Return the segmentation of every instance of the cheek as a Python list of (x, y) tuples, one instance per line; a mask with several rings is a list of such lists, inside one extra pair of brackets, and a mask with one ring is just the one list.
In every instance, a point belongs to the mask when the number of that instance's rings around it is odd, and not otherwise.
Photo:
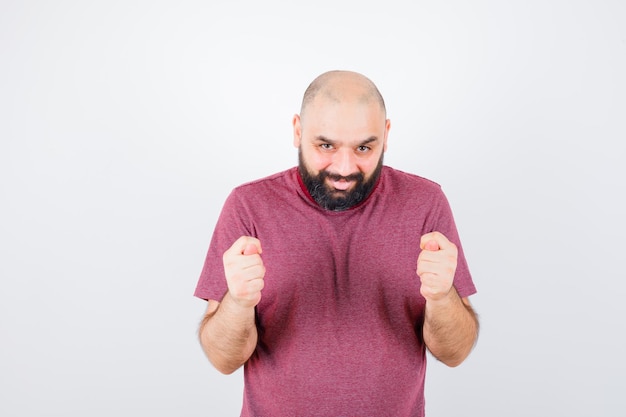
[(373, 157), (366, 160), (361, 161), (358, 165), (359, 170), (363, 173), (364, 173), (365, 177), (368, 179), (373, 175), (377, 168), (380, 158), (378, 155), (377, 157)]
[(328, 156), (313, 152), (313, 153), (309, 155), (304, 158), (306, 166), (311, 171), (317, 174), (321, 171), (326, 169), (330, 165), (332, 164), (332, 159)]

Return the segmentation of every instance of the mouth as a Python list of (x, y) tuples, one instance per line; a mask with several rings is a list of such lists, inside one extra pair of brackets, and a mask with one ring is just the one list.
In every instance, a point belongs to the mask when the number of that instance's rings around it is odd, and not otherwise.
[(328, 181), (333, 188), (337, 191), (346, 191), (352, 187), (354, 183), (354, 181), (349, 181), (344, 179), (334, 180), (329, 178)]

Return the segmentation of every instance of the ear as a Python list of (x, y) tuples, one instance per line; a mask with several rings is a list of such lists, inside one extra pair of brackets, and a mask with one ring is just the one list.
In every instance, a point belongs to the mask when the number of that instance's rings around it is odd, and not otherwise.
[(294, 147), (299, 148), (301, 143), (301, 136), (302, 132), (301, 125), (301, 120), (299, 115), (295, 114), (293, 117), (292, 121), (293, 129), (293, 143)]
[(386, 152), (387, 150), (387, 143), (388, 135), (391, 125), (390, 119), (387, 119), (385, 123), (385, 128), (383, 146), (383, 152)]

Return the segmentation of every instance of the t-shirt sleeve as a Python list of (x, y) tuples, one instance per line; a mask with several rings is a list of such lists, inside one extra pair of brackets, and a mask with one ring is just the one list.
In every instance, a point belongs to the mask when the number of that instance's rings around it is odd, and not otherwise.
[(464, 298), (476, 293), (477, 291), (473, 281), (463, 249), (450, 205), (445, 195), (442, 190), (438, 208), (438, 213), (435, 227), (432, 229), (442, 233), (452, 242), (458, 247), (458, 253), (457, 266), (454, 279), (454, 285), (460, 297)]
[(223, 264), (223, 254), (236, 240), (242, 236), (253, 236), (250, 225), (247, 225), (242, 214), (246, 212), (235, 188), (227, 198), (220, 214), (213, 233), (204, 263), (194, 294), (196, 297), (207, 300), (215, 300), (220, 301), (227, 292), (227, 284)]

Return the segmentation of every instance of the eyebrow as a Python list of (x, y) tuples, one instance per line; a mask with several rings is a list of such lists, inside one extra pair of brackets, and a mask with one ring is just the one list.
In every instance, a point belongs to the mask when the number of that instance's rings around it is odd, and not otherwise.
[[(330, 144), (334, 146), (338, 143), (340, 143), (340, 141), (330, 139), (322, 135), (320, 135), (315, 137), (315, 141), (320, 142), (324, 142)], [(357, 144), (356, 146), (363, 146), (376, 141), (379, 139), (375, 136), (371, 136)]]

